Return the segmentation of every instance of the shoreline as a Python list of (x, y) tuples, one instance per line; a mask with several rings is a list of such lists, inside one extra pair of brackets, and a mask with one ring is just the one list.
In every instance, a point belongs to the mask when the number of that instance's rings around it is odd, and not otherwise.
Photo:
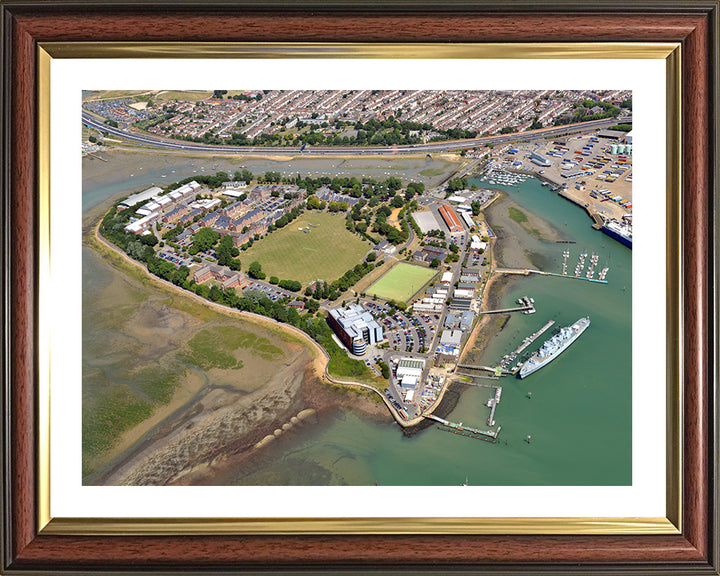
[[(526, 249), (522, 241), (509, 246), (504, 228), (511, 227), (521, 228), (527, 236), (533, 237), (542, 242), (552, 243), (564, 240), (560, 230), (553, 224), (513, 200), (505, 190), (499, 190), (485, 209), (485, 218), (488, 225), (494, 233), (490, 251), (491, 274), (484, 288), (481, 311), (500, 307), (503, 297), (522, 277), (493, 272), (497, 268), (525, 268), (532, 264), (532, 252)], [(510, 318), (509, 313), (499, 315), (483, 315), (476, 323), (458, 359), (458, 363), (479, 363), (491, 340), (502, 332)], [(518, 223), (508, 214), (512, 208), (523, 213), (528, 220)], [(508, 216), (502, 213), (507, 210)], [(468, 357), (474, 359), (469, 362)]]
[[(281, 324), (269, 318), (217, 305), (151, 275), (141, 264), (134, 261), (111, 245), (98, 233), (101, 219), (84, 227), (83, 244), (123, 275), (127, 274), (144, 284), (149, 283), (156, 289), (182, 296), (229, 319), (236, 318), (270, 331), (305, 351), (297, 354), (307, 357), (304, 369), (297, 365), (288, 375), (289, 383), (265, 386), (261, 390), (269, 395), (276, 393), (290, 394), (290, 406), (268, 406), (267, 418), (237, 437), (237, 432), (226, 450), (202, 458), (190, 466), (190, 470), (181, 470), (179, 476), (171, 478), (169, 484), (184, 477), (183, 483), (194, 481), (197, 472), (206, 481), (210, 479), (212, 467), (226, 460), (234, 460), (241, 455), (251, 455), (269, 443), (268, 438), (284, 432), (294, 424), (293, 420), (303, 409), (332, 410), (344, 407), (351, 409), (364, 416), (371, 416), (387, 422), (387, 415), (393, 416), (379, 390), (371, 384), (336, 379), (327, 372), (329, 357), (325, 350), (305, 333), (293, 326)], [(125, 440), (126, 447), (90, 476), (91, 484), (120, 482), (138, 472), (133, 470), (146, 465), (151, 455), (172, 448), (172, 432), (194, 418), (199, 418), (197, 409), (211, 396), (229, 396), (211, 388), (203, 387), (184, 402), (177, 403), (174, 395), (168, 404), (173, 410), (161, 417), (151, 418), (154, 422), (137, 435), (137, 426), (122, 434), (139, 436), (133, 442)], [(201, 422), (192, 422), (193, 427), (206, 428), (212, 424), (212, 419)], [(271, 383), (278, 382), (285, 370), (273, 375)], [(156, 463), (149, 467), (156, 471), (164, 467)], [(298, 414), (289, 414), (290, 407), (298, 408)], [(314, 389), (314, 394), (308, 394), (307, 389)], [(129, 265), (133, 265), (131, 270), (125, 269)]]
[[(111, 147), (85, 154), (91, 158), (98, 159), (94, 154), (133, 153), (152, 155), (165, 154), (175, 157), (206, 159), (211, 158), (218, 158), (236, 160), (244, 158), (283, 162), (289, 162), (299, 160), (318, 160), (325, 157), (318, 154), (303, 154), (298, 152), (285, 154), (274, 154), (266, 152), (248, 153), (236, 153), (225, 151), (194, 151), (160, 148), (153, 148), (139, 144), (136, 146), (130, 143), (119, 143)], [(412, 152), (394, 153), (390, 151), (373, 153), (353, 152), (349, 149), (347, 152), (337, 153), (332, 153), (330, 159), (376, 159), (380, 158), (397, 159), (424, 159), (428, 153), (420, 152)], [(446, 152), (441, 152), (433, 155), (433, 159), (449, 162), (459, 163), (460, 159), (458, 155)]]
[[(477, 323), (470, 335), (461, 355), (458, 359), (458, 364), (479, 362), (491, 340), (502, 332), (510, 318), (510, 314), (501, 314), (497, 315), (483, 315)], [(505, 294), (514, 284), (517, 279), (504, 275), (493, 273), (485, 288), (485, 294), (491, 288), (495, 288), (492, 293), (483, 299), (483, 309), (491, 309), (497, 307)], [(475, 358), (469, 362), (468, 357)]]
[(163, 288), (176, 294), (180, 294), (208, 309), (218, 312), (239, 317), (251, 323), (261, 325), (273, 332), (295, 337), (321, 354), (315, 357), (317, 373), (334, 385), (363, 388), (376, 394), (381, 399), (396, 422), (402, 426), (411, 426), (410, 422), (403, 422), (389, 401), (374, 384), (344, 379), (330, 374), (328, 369), (330, 357), (326, 350), (305, 332), (296, 327), (253, 312), (238, 310), (203, 298), (191, 292), (162, 279), (152, 274), (141, 264), (120, 251), (111, 243), (100, 235), (99, 230), (102, 218), (87, 227), (93, 231), (90, 241), (96, 241), (118, 258), (135, 269), (141, 281), (153, 283), (157, 288)]

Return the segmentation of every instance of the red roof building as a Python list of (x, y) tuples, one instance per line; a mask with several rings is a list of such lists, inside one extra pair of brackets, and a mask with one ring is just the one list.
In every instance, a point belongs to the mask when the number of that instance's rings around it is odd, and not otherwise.
[(445, 223), (448, 227), (451, 233), (463, 231), (463, 227), (460, 221), (454, 211), (448, 205), (444, 205), (439, 208), (439, 212)]

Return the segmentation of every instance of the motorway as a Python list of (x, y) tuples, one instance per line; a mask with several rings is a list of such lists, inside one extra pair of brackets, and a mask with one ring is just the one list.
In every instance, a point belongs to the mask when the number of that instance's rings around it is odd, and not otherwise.
[(630, 123), (632, 118), (613, 118), (510, 134), (475, 138), (466, 140), (437, 142), (413, 145), (361, 147), (307, 147), (303, 150), (299, 147), (221, 146), (167, 139), (149, 134), (132, 131), (122, 127), (115, 128), (104, 123), (101, 119), (83, 110), (82, 119), (84, 125), (124, 138), (129, 141), (157, 148), (207, 153), (256, 154), (276, 154), (280, 155), (297, 154), (337, 154), (348, 155), (444, 152), (450, 150), (471, 149), (481, 145), (490, 144), (494, 145), (525, 140), (531, 140), (564, 135), (582, 130), (607, 128), (621, 121)]

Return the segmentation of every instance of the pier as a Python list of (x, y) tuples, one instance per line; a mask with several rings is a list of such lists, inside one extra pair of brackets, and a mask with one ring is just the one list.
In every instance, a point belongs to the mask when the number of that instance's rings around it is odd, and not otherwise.
[(511, 374), (513, 375), (517, 373), (520, 369), (519, 365), (514, 368), (508, 369), (508, 365), (515, 361), (523, 352), (530, 345), (540, 336), (548, 330), (555, 322), (554, 320), (550, 320), (545, 325), (535, 332), (524, 339), (520, 345), (511, 353), (507, 355), (501, 360), (497, 369), (495, 370), (500, 370), (503, 375)]
[[(480, 374), (461, 372), (455, 372), (455, 373), (462, 376), (467, 376), (476, 379), (499, 380), (499, 376), (488, 376)], [(473, 386), (484, 386), (493, 387), (490, 385), (486, 385), (473, 382), (467, 382), (463, 380), (454, 379), (454, 381)], [(478, 367), (468, 366), (469, 369), (480, 369), (494, 372), (494, 369), (487, 367)]]
[(537, 271), (530, 271), (534, 273), (547, 276), (551, 276), (570, 279), (581, 280), (598, 283), (607, 284), (608, 282), (607, 280), (603, 280), (592, 278), (588, 278), (584, 276), (579, 276), (565, 275), (556, 273)]
[(522, 306), (520, 307), (510, 308), (491, 310), (484, 311), (480, 311), (481, 314), (493, 314), (506, 313), (520, 311), (530, 311), (535, 312), (534, 306)]
[[(527, 276), (531, 274), (536, 274), (545, 276), (549, 276), (587, 281), (607, 284), (607, 280), (602, 280), (591, 278), (587, 278), (583, 276), (574, 276), (529, 269), (512, 269), (498, 268), (493, 271), (500, 274), (514, 274)], [(499, 313), (496, 310), (495, 313)]]
[[(486, 384), (475, 382), (470, 382), (454, 378), (451, 378), (453, 382), (455, 382), (471, 386), (487, 388), (494, 388), (498, 385), (492, 384)], [(469, 374), (465, 374), (474, 378), (483, 378), (493, 380), (499, 380), (499, 378), (491, 377), (486, 377), (477, 375)]]
[(535, 309), (533, 303), (529, 297), (526, 296), (517, 301), (523, 305), (517, 307), (501, 309), (480, 311), (480, 313), (485, 314), (492, 314), (507, 313), (512, 312), (521, 311), (527, 314), (535, 313)]
[(463, 368), (468, 369), (481, 370), (494, 373), (494, 374), (499, 375), (498, 373), (499, 371), (497, 367), (493, 367), (480, 365), (458, 364), (455, 368)]
[(496, 443), (496, 440), (501, 428), (499, 426), (497, 431), (489, 430), (481, 430), (471, 427), (462, 425), (464, 423), (455, 423), (433, 415), (424, 415), (424, 418), (434, 420), (444, 427), (443, 430), (476, 439), (484, 440), (489, 442)]
[(489, 400), (489, 406), (491, 407), (491, 411), (487, 421), (488, 426), (492, 426), (495, 424), (494, 415), (497, 405), (499, 404), (502, 391), (502, 388), (498, 386), (496, 389), (495, 396)]
[(540, 329), (523, 340), (523, 343), (516, 349), (515, 353), (520, 353), (526, 349), (532, 342), (549, 329), (555, 322), (554, 320), (550, 320)]

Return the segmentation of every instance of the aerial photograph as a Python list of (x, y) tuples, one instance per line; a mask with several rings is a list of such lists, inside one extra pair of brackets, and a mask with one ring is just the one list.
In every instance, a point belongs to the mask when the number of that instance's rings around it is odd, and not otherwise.
[(632, 91), (612, 89), (561, 90), (87, 90), (82, 92), (82, 484), (108, 486), (632, 486)]

